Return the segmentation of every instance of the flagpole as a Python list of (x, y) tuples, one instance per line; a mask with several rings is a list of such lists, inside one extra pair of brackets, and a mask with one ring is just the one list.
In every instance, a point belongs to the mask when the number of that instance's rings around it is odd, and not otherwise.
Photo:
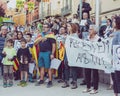
[(43, 19), (43, 0), (41, 0), (41, 19)]
[(95, 14), (96, 20), (96, 25), (99, 29), (99, 21), (100, 9), (100, 0), (96, 0), (96, 10)]
[(82, 0), (80, 0), (80, 4), (79, 8), (80, 10), (79, 11), (79, 16), (81, 21), (82, 17)]

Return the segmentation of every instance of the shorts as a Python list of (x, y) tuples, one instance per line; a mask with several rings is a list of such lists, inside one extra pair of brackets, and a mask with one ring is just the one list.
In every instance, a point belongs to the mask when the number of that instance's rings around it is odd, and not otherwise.
[(28, 67), (29, 69), (28, 64), (20, 64), (20, 71), (24, 71), (28, 72)]
[(47, 52), (41, 52), (39, 53), (38, 66), (41, 67), (48, 68), (46, 69), (50, 68), (51, 63), (51, 59), (50, 58), (51, 52), (49, 51)]

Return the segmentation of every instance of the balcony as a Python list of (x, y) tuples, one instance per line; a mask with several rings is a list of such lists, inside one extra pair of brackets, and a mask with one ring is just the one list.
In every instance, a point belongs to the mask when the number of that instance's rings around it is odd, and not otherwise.
[(61, 13), (63, 17), (64, 16), (68, 15), (72, 13), (72, 7), (69, 5), (66, 6), (61, 9)]

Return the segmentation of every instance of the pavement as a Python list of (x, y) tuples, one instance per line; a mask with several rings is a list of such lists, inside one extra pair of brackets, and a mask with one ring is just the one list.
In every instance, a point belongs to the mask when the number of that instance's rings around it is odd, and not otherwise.
[(82, 79), (79, 79), (78, 81), (78, 88), (76, 89), (72, 89), (70, 88), (71, 86), (67, 88), (63, 89), (65, 88), (61, 88), (61, 86), (64, 84), (60, 83), (57, 83), (57, 80), (54, 80), (53, 83), (53, 87), (49, 88), (46, 88), (46, 84), (48, 83), (46, 83), (40, 86), (35, 86), (35, 83), (27, 83), (29, 84), (25, 87), (18, 86), (16, 85), (20, 82), (19, 81), (15, 81), (14, 84), (14, 86), (13, 87), (5, 88), (2, 87), (2, 78), (0, 81), (0, 96), (113, 96), (114, 94), (113, 95), (113, 90), (106, 90), (108, 86), (109, 85), (101, 84), (100, 82), (99, 87), (99, 89), (97, 94), (92, 95), (88, 93), (82, 93), (82, 91), (87, 87), (85, 86), (81, 86), (79, 85), (81, 81), (82, 83)]

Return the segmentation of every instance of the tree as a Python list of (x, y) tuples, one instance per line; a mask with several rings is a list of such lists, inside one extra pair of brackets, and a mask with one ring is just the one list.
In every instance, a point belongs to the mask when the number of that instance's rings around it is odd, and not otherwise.
[(5, 13), (5, 10), (1, 7), (4, 5), (0, 5), (0, 17), (4, 17)]

